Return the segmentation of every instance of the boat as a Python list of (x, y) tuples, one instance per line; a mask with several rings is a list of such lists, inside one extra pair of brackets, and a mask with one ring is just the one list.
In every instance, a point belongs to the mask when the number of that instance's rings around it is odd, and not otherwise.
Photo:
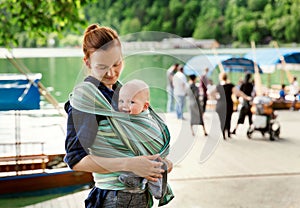
[(48, 195), (46, 194), (68, 193), (85, 188), (90, 188), (93, 184), (93, 179), (91, 174), (86, 172), (78, 172), (70, 170), (63, 161), (64, 154), (50, 155), (41, 154), (39, 155), (25, 155), (1, 157), (0, 160), (0, 182), (1, 186), (0, 193), (0, 198), (22, 197)]
[(295, 110), (299, 110), (300, 108), (300, 102), (298, 101), (294, 104), (293, 104), (293, 101), (285, 100), (284, 101), (280, 100), (274, 100), (273, 103), (273, 109), (279, 110), (284, 109), (290, 109), (294, 106), (293, 105), (296, 105), (293, 107), (295, 107)]
[[(34, 196), (58, 193), (67, 193), (84, 188), (90, 188), (93, 184), (93, 178), (91, 173), (83, 172), (76, 172), (71, 170), (63, 161), (64, 153), (54, 153), (56, 154), (45, 153), (45, 142), (41, 141), (23, 141), (20, 128), (21, 122), (21, 117), (24, 113), (29, 114), (40, 110), (40, 100), (41, 92), (38, 83), (42, 76), (39, 73), (35, 74), (0, 74), (0, 109), (1, 113), (8, 112), (9, 116), (14, 116), (15, 127), (14, 136), (10, 135), (8, 139), (1, 135), (0, 152), (0, 198), (27, 196)], [(1, 131), (4, 131), (3, 122), (9, 122), (1, 120)]]

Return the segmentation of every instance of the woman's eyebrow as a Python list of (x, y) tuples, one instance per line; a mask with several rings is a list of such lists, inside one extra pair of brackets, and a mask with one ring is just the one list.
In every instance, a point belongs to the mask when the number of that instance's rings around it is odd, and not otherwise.
[(96, 66), (109, 67), (107, 65), (103, 64), (96, 64)]
[[(100, 67), (109, 68), (110, 66), (103, 64), (99, 63), (95, 65), (98, 67)], [(123, 60), (121, 56), (119, 60), (118, 58), (113, 65), (122, 61)]]

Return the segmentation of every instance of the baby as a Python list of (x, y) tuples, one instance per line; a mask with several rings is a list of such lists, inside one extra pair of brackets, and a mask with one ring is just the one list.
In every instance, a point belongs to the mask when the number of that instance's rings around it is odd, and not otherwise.
[[(140, 80), (134, 79), (124, 84), (121, 88), (119, 93), (118, 108), (120, 112), (124, 112), (133, 115), (137, 115), (143, 113), (148, 115), (148, 111), (150, 96), (149, 86), (144, 82)], [(119, 181), (129, 187), (133, 188), (142, 187), (143, 190), (148, 182), (148, 187), (150, 192), (156, 199), (160, 199), (163, 195), (165, 191), (166, 187), (166, 177), (155, 182), (148, 181), (147, 179), (140, 177), (132, 173), (124, 173), (119, 176)], [(163, 162), (164, 164), (162, 168), (166, 170), (164, 174), (167, 174), (167, 165)], [(149, 119), (153, 119), (150, 116)]]
[(118, 108), (120, 112), (124, 112), (132, 115), (136, 115), (148, 110), (149, 105), (150, 95), (149, 87), (146, 83), (141, 80), (134, 79), (124, 84), (121, 88), (119, 94)]

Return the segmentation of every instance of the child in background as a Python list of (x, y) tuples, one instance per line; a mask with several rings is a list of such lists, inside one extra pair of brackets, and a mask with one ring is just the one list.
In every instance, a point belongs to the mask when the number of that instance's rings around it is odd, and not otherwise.
[(285, 84), (283, 84), (282, 83), (281, 88), (279, 92), (279, 100), (284, 101), (285, 99)]

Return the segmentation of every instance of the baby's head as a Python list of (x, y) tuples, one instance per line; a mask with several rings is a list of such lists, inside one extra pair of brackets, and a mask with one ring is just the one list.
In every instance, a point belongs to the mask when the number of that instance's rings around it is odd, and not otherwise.
[(149, 105), (150, 95), (149, 87), (144, 81), (135, 79), (124, 84), (121, 88), (119, 94), (119, 98), (118, 107), (119, 111), (124, 112), (135, 115), (140, 113), (148, 109)]

